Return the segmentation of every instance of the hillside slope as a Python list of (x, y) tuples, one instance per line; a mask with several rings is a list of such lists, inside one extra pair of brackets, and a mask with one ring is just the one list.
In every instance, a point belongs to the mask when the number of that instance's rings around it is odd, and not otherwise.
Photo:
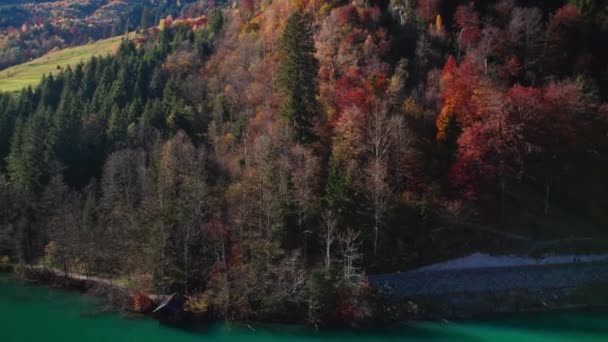
[(69, 48), (51, 52), (41, 57), (26, 63), (14, 66), (0, 72), (0, 91), (11, 92), (15, 92), (30, 85), (34, 86), (39, 83), (43, 75), (59, 71), (58, 65), (63, 68), (69, 65), (73, 66), (80, 62), (85, 62), (93, 56), (112, 54), (115, 52), (124, 36), (121, 35), (89, 44), (72, 48)]

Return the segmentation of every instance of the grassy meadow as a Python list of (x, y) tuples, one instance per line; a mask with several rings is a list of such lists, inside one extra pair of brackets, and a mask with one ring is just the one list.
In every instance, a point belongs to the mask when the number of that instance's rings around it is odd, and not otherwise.
[(0, 71), (0, 91), (7, 92), (16, 92), (29, 85), (34, 86), (39, 83), (43, 75), (59, 71), (58, 66), (63, 68), (69, 65), (73, 66), (83, 61), (85, 62), (93, 56), (113, 54), (119, 46), (123, 36), (117, 36), (111, 38), (80, 46), (51, 52), (41, 57), (23, 64), (17, 65)]

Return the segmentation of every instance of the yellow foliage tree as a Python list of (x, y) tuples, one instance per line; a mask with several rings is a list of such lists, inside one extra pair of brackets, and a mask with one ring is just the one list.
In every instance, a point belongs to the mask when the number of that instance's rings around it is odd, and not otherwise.
[(437, 14), (435, 22), (435, 29), (437, 33), (438, 33), (442, 32), (444, 28), (443, 27), (442, 18), (440, 14)]

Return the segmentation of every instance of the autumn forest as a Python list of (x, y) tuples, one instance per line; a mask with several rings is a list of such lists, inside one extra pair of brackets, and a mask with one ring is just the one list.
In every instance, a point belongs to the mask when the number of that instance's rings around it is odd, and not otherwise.
[[(16, 93), (0, 93), (0, 258), (24, 265), (37, 265), (110, 279), (143, 293), (168, 294), (176, 291), (188, 295), (187, 310), (231, 320), (307, 321), (314, 324), (363, 320), (377, 314), (366, 275), (398, 272), (473, 252), (526, 254), (608, 250), (608, 48), (608, 5), (602, 0), (537, 1), (388, 0), (241, 0), (234, 3), (183, 1), (81, 1), (88, 4), (46, 3), (62, 15), (62, 20), (36, 12), (30, 5), (0, 9), (14, 15), (0, 18), (0, 69), (20, 63), (49, 51), (131, 32), (114, 54), (93, 58), (44, 76), (39, 84)], [(121, 17), (104, 11), (124, 5)]]

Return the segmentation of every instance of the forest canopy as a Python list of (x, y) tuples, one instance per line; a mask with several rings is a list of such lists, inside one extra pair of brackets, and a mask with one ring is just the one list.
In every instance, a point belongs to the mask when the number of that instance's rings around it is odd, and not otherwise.
[[(229, 319), (267, 318), (316, 322), (357, 320), (373, 314), (366, 274), (397, 272), (476, 251), (519, 254), (606, 250), (608, 171), (608, 50), (608, 10), (602, 1), (582, 0), (541, 2), (508, 0), (492, 1), (402, 0), (382, 1), (280, 0), (268, 1), (240, 0), (230, 7), (211, 5), (160, 10), (141, 5), (112, 32), (139, 29), (136, 39), (123, 41), (115, 56), (97, 57), (43, 78), (39, 86), (13, 94), (0, 94), (0, 255), (25, 264), (40, 264), (71, 272), (125, 280), (129, 287), (149, 293), (182, 292), (190, 297), (189, 309)], [(587, 244), (548, 244), (552, 241), (591, 241)], [(0, 45), (0, 56), (10, 50), (9, 45)]]

